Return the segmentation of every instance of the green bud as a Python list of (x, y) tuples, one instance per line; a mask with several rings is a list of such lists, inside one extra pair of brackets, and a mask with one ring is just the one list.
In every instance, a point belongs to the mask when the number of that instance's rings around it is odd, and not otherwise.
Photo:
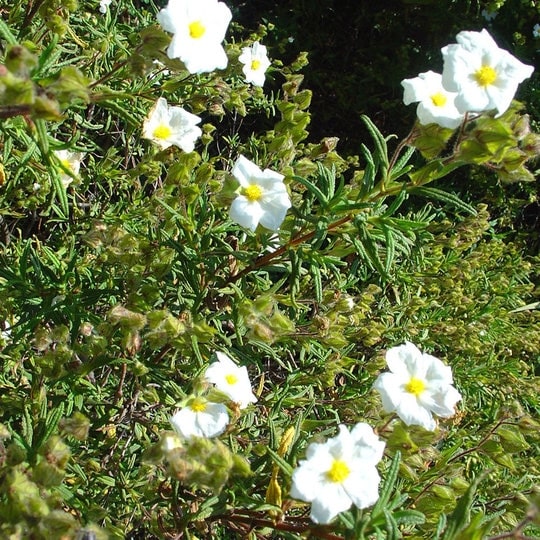
[(252, 473), (249, 461), (245, 458), (237, 454), (232, 454), (232, 464), (231, 473), (236, 476), (245, 477), (250, 476)]
[(116, 305), (108, 312), (107, 318), (110, 323), (114, 325), (120, 325), (124, 328), (136, 330), (140, 330), (146, 325), (147, 321), (145, 315), (131, 311), (120, 305)]
[(60, 436), (55, 435), (48, 439), (45, 445), (40, 452), (46, 459), (50, 463), (64, 469), (71, 455), (71, 450), (63, 441)]
[(53, 92), (63, 108), (67, 108), (73, 101), (78, 100), (85, 102), (89, 102), (89, 80), (82, 73), (79, 69), (73, 66), (68, 66), (63, 68), (55, 81), (49, 85), (49, 89)]
[(6, 491), (10, 505), (11, 511), (23, 516), (30, 516), (36, 518), (43, 517), (49, 513), (48, 505), (42, 497), (38, 486), (33, 482), (22, 472), (17, 469), (11, 469), (7, 474), (5, 481)]
[(67, 30), (68, 25), (66, 21), (59, 15), (53, 13), (43, 18), (45, 22), (50, 31), (61, 36), (63, 36)]
[(80, 441), (83, 441), (87, 439), (90, 426), (90, 421), (85, 415), (79, 412), (74, 412), (71, 417), (62, 419), (59, 424), (60, 429), (66, 434), (71, 436)]
[(515, 427), (502, 426), (497, 429), (496, 433), (500, 440), (502, 446), (506, 451), (511, 453), (520, 452), (529, 449), (530, 445), (526, 441), (524, 437), (520, 431), (515, 429)]
[(65, 473), (64, 469), (60, 468), (56, 465), (45, 460), (42, 460), (34, 467), (32, 476), (34, 481), (40, 485), (47, 488), (60, 485), (65, 477)]
[(536, 133), (529, 133), (523, 140), (520, 146), (525, 153), (531, 158), (537, 158), (540, 154), (540, 134)]
[(12, 73), (21, 77), (27, 77), (32, 69), (37, 66), (38, 61), (37, 57), (26, 48), (21, 45), (13, 45), (8, 48), (5, 57), (5, 64), (8, 70), (12, 72)]
[(143, 55), (150, 59), (158, 58), (162, 55), (162, 51), (171, 43), (171, 36), (165, 32), (157, 25), (153, 25), (144, 29), (140, 33), (140, 44), (139, 49)]
[(441, 499), (445, 501), (452, 501), (452, 502), (456, 500), (456, 496), (454, 491), (451, 487), (435, 484), (431, 489), (432, 494), (437, 498)]
[(6, 463), (11, 466), (15, 466), (27, 460), (27, 453), (25, 448), (15, 443), (12, 443), (7, 446), (6, 451)]
[(405, 455), (417, 452), (419, 447), (414, 443), (406, 426), (400, 422), (393, 424), (393, 430), (387, 441), (388, 448), (392, 450), (399, 450)]
[(304, 76), (300, 74), (294, 75), (287, 75), (287, 82), (282, 85), (283, 90), (285, 94), (292, 97), (297, 94), (298, 90), (304, 79)]
[(466, 492), (470, 485), (465, 479), (459, 476), (454, 478), (453, 477), (450, 481), (451, 486), (457, 493), (462, 494)]
[(435, 124), (422, 125), (418, 124), (415, 129), (415, 136), (413, 140), (414, 147), (418, 149), (425, 159), (431, 159), (437, 157), (446, 147), (449, 140), (453, 134), (454, 130), (442, 127)]
[(302, 51), (295, 60), (290, 66), (290, 68), (293, 72), (298, 71), (299, 71), (309, 64), (308, 56), (308, 52)]
[(66, 538), (74, 536), (79, 526), (77, 521), (73, 515), (62, 510), (53, 510), (39, 522), (38, 529), (44, 538)]
[(47, 94), (43, 93), (40, 93), (35, 96), (35, 100), (33, 106), (33, 110), (34, 116), (45, 120), (58, 121), (62, 119), (62, 114), (61, 114), (58, 102), (54, 98)]
[(297, 105), (300, 110), (308, 109), (311, 103), (312, 95), (312, 90), (303, 90), (294, 95), (293, 102)]

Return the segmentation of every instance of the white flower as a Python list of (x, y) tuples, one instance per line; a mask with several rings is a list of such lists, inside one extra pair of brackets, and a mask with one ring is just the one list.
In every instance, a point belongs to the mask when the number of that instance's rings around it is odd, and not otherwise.
[(271, 63), (268, 58), (266, 47), (257, 41), (250, 47), (243, 48), (239, 60), (243, 65), (243, 72), (246, 78), (246, 82), (261, 87), (264, 85), (265, 77), (265, 73)]
[(100, 4), (99, 11), (103, 14), (105, 14), (107, 11), (112, 1), (113, 0), (100, 0)]
[(224, 39), (232, 14), (229, 8), (223, 3), (216, 0), (169, 0), (168, 6), (158, 13), (157, 18), (164, 30), (173, 33), (172, 40), (167, 51), (169, 58), (178, 58), (183, 62), (190, 73), (197, 73), (210, 72), (216, 69), (224, 69), (227, 65), (228, 60), (221, 43)]
[(498, 13), (495, 9), (494, 11), (486, 9), (483, 9), (481, 12), (482, 17), (488, 22), (494, 19), (498, 16)]
[(458, 44), (451, 44), (442, 48), (444, 63), (442, 78), (443, 85), (449, 91), (458, 93), (455, 102), (457, 109), (461, 112), (481, 112), (496, 109), (499, 116), (503, 114), (509, 106), (517, 90), (518, 84), (531, 75), (534, 67), (523, 64), (508, 52), (499, 48), (486, 29), (480, 32), (468, 31), (461, 31), (456, 38)]
[(306, 454), (307, 459), (300, 462), (298, 467), (293, 471), (290, 496), (311, 503), (311, 518), (314, 522), (324, 524), (328, 523), (338, 514), (349, 509), (352, 504), (361, 509), (374, 504), (378, 498), (378, 487), (380, 479), (376, 466), (382, 457), (385, 442), (380, 441), (369, 425), (360, 422), (350, 432), (344, 425), (339, 426), (339, 434), (324, 443), (313, 443), (309, 445)]
[(165, 98), (159, 98), (154, 106), (149, 113), (143, 124), (143, 137), (151, 140), (160, 146), (161, 149), (166, 149), (172, 145), (176, 145), (186, 152), (193, 151), (196, 139), (203, 133), (197, 125), (202, 120), (197, 116), (190, 113), (178, 106), (169, 106)]
[(274, 171), (267, 169), (263, 171), (256, 165), (241, 155), (237, 160), (232, 171), (233, 176), (237, 179), (240, 185), (240, 193), (234, 200), (230, 209), (230, 215), (231, 219), (242, 226), (254, 231), (259, 223), (265, 227), (274, 231), (278, 230), (285, 217), (287, 210), (291, 205), (287, 190), (283, 180), (284, 176)]
[(426, 124), (435, 123), (443, 127), (453, 129), (457, 128), (462, 122), (464, 115), (457, 110), (454, 103), (457, 94), (445, 90), (442, 85), (442, 76), (432, 71), (419, 74), (417, 77), (410, 79), (404, 79), (401, 83), (404, 89), (404, 96), (403, 100), (406, 106), (414, 102), (419, 102), (417, 109), (417, 115), (421, 124)]
[(257, 399), (252, 391), (248, 373), (245, 366), (238, 366), (225, 354), (221, 352), (215, 352), (218, 361), (211, 364), (205, 372), (205, 379), (216, 386), (216, 388), (225, 394), (241, 408), (245, 408), (250, 403), (255, 403)]
[(539, 25), (538, 23), (534, 25), (533, 30), (533, 37), (535, 38), (539, 38), (540, 36), (540, 23)]
[(414, 344), (407, 342), (405, 344), (389, 349), (386, 354), (386, 360), (390, 371), (380, 374), (374, 384), (374, 388), (380, 392), (384, 409), (388, 412), (395, 411), (406, 425), (419, 425), (428, 430), (433, 430), (437, 427), (432, 414), (445, 418), (455, 415), (454, 405), (461, 399), (461, 395), (452, 385), (453, 380), (451, 368), (445, 365), (438, 359), (428, 354), (421, 352)]
[(222, 404), (210, 402), (203, 398), (195, 396), (187, 406), (176, 412), (170, 420), (171, 425), (182, 437), (187, 438), (194, 436), (211, 438), (219, 435), (224, 432), (229, 422), (229, 417), (226, 406)]
[(81, 162), (83, 158), (83, 153), (79, 152), (73, 152), (66, 150), (53, 151), (56, 157), (60, 162), (63, 168), (72, 173), (70, 174), (61, 169), (60, 179), (64, 187), (67, 188), (73, 181), (73, 176), (78, 176), (80, 169)]

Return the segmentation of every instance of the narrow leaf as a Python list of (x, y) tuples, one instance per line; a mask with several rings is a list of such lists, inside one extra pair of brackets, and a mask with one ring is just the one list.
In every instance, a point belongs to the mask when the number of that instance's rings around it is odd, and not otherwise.
[(432, 187), (419, 187), (408, 190), (411, 194), (418, 195), (430, 199), (434, 199), (451, 205), (457, 209), (465, 212), (473, 216), (477, 214), (477, 212), (475, 208), (469, 204), (461, 200), (457, 195)]

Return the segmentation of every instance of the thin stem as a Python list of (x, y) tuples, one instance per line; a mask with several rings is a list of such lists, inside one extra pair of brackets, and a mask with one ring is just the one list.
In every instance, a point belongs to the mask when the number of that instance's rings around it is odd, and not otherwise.
[(93, 88), (98, 85), (101, 84), (112, 76), (129, 62), (129, 59), (128, 59), (118, 62), (112, 67), (110, 71), (106, 73), (106, 74), (96, 81), (92, 82), (89, 86), (89, 88)]
[(484, 445), (490, 438), (496, 430), (502, 425), (506, 423), (504, 418), (499, 420), (495, 426), (491, 428), (488, 432), (480, 441), (475, 447), (466, 450), (454, 456), (448, 460), (448, 464), (453, 462), (471, 453), (476, 451)]
[[(233, 514), (227, 515), (217, 515), (207, 518), (210, 520), (228, 521), (234, 523), (242, 523), (247, 524), (253, 527), (264, 528), (272, 528), (276, 530), (297, 533), (301, 533), (310, 531), (317, 535), (315, 537), (325, 540), (343, 540), (342, 537), (322, 530), (322, 527), (314, 525), (308, 520), (289, 518), (289, 522), (283, 521), (276, 521), (256, 516)], [(293, 520), (296, 522), (291, 522)]]
[(34, 2), (30, 1), (27, 6), (25, 15), (19, 31), (19, 39), (22, 37), (27, 26), (28, 26), (40, 7), (44, 2), (44, 0), (37, 0)]
[[(255, 270), (266, 265), (283, 254), (290, 248), (307, 241), (313, 238), (317, 231), (314, 230), (292, 239), (286, 244), (280, 247), (274, 251), (261, 256), (251, 265), (245, 268), (239, 273), (229, 277), (226, 283), (234, 283), (246, 275)], [(328, 231), (335, 229), (348, 222), (354, 217), (352, 215), (348, 215), (334, 222), (328, 226)]]
[(487, 540), (501, 540), (505, 539), (524, 540), (534, 540), (533, 537), (529, 537), (522, 534), (523, 529), (531, 522), (533, 521), (533, 516), (527, 515), (521, 522), (517, 524), (513, 530), (509, 532), (499, 534), (488, 538)]
[(409, 146), (412, 141), (413, 141), (417, 131), (416, 125), (415, 124), (409, 133), (397, 146), (391, 158), (389, 163), (387, 175), (386, 180), (390, 178), (392, 170), (394, 167), (401, 153), (405, 147)]

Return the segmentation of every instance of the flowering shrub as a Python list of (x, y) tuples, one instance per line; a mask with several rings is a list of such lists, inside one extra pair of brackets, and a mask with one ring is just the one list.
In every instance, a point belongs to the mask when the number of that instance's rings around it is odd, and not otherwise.
[(311, 91), (302, 87), (305, 53), (286, 64), (265, 42), (274, 30), (268, 23), (251, 32), (234, 21), (238, 9), (215, 0), (173, 0), (157, 8), (151, 2), (47, 1), (14, 5), (0, 22), (0, 188), (1, 212), (0, 319), (0, 536), (8, 538), (305, 538), (517, 538), (538, 533), (538, 472), (537, 372), (540, 349), (536, 279), (537, 259), (526, 255), (526, 245), (501, 238), (488, 207), (459, 196), (447, 186), (461, 170), (471, 177), (486, 170), (494, 184), (533, 181), (540, 139), (515, 92), (533, 68), (500, 49), (488, 32), (459, 31), (455, 43), (443, 48), (443, 74), (430, 71), (402, 81), (404, 104), (417, 102), (418, 121), (401, 141), (386, 135), (365, 115), (361, 155), (340, 155), (335, 135), (309, 141)]

